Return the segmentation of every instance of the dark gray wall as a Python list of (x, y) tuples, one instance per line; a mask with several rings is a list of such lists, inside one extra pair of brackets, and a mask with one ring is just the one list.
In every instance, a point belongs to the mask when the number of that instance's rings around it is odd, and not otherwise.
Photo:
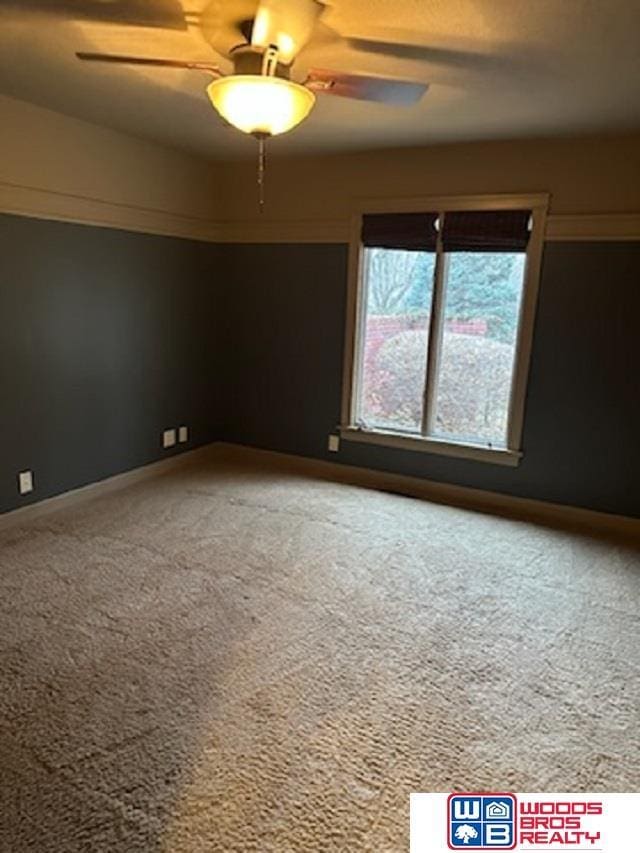
[(228, 356), (224, 361), (227, 402), (223, 433), (227, 440), (308, 456), (323, 457), (328, 435), (338, 425), (344, 331), (346, 246), (292, 245), (220, 246), (225, 286), (222, 313)]
[[(0, 512), (169, 456), (160, 446), (161, 430), (183, 424), (190, 426), (191, 442), (180, 450), (216, 439), (219, 406), (216, 321), (217, 277), (214, 246), (176, 239), (4, 215), (0, 219)], [(33, 469), (37, 488), (31, 496), (19, 497), (16, 484), (17, 471)]]
[[(211, 245), (198, 242), (0, 215), (0, 511), (9, 510), (219, 438), (270, 449), (611, 512), (640, 516), (640, 396), (639, 392), (640, 243), (549, 243), (545, 249), (523, 438), (525, 457), (517, 469), (342, 441), (339, 454), (327, 453), (327, 437), (339, 423), (345, 317), (347, 249), (345, 245)], [(161, 430), (183, 423), (191, 428), (191, 443), (172, 452), (160, 448)], [(18, 496), (15, 474), (28, 467), (35, 472), (36, 489), (32, 496)]]
[(516, 469), (482, 463), (342, 441), (339, 454), (327, 453), (327, 436), (339, 422), (346, 291), (347, 246), (340, 245), (264, 245), (220, 247), (225, 281), (224, 332), (229, 358), (225, 359), (228, 414), (223, 433), (227, 439), (256, 446), (527, 497), (640, 517), (640, 396), (639, 391), (640, 243), (548, 243), (545, 248), (523, 437), (524, 459)]

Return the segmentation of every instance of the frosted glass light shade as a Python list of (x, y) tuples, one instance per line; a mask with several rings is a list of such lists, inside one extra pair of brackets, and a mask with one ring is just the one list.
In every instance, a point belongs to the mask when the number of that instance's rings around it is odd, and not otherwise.
[(226, 121), (245, 133), (254, 134), (277, 135), (292, 129), (308, 115), (315, 102), (315, 94), (304, 86), (279, 77), (255, 75), (233, 75), (214, 80), (207, 88), (207, 93), (214, 107)]

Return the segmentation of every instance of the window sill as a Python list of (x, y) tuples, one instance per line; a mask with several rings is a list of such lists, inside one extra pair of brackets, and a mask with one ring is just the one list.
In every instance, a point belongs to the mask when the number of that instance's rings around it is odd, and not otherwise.
[(375, 445), (435, 454), (512, 467), (517, 467), (522, 456), (522, 452), (504, 448), (490, 448), (483, 445), (478, 445), (431, 438), (412, 436), (380, 430), (366, 430), (350, 426), (340, 428), (340, 435), (344, 440), (361, 442)]

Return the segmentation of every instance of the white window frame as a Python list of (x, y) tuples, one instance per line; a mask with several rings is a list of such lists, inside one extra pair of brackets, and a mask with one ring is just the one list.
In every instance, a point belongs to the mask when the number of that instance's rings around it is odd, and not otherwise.
[[(361, 200), (352, 216), (349, 258), (347, 309), (341, 420), (340, 432), (342, 439), (517, 467), (523, 454), (521, 444), (526, 392), (549, 196), (545, 193), (515, 195), (507, 194), (495, 195)], [(532, 210), (531, 236), (528, 242), (509, 404), (506, 447), (492, 447), (460, 440), (408, 435), (380, 428), (363, 428), (356, 425), (355, 412), (359, 396), (357, 384), (361, 375), (360, 360), (363, 348), (359, 344), (364, 325), (365, 303), (363, 296), (365, 288), (364, 254), (361, 237), (363, 215), (371, 213), (393, 213), (509, 210)], [(443, 296), (444, 263), (437, 263), (434, 278), (430, 324), (430, 339), (440, 341), (439, 328), (443, 315), (438, 307)], [(435, 378), (440, 345), (429, 346), (425, 400), (435, 393)], [(433, 409), (433, 405), (425, 407), (425, 412)]]

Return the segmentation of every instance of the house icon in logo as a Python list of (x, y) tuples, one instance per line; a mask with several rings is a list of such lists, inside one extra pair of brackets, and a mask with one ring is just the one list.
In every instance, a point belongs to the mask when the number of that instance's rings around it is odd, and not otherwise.
[(510, 819), (510, 808), (509, 803), (502, 801), (492, 801), (487, 804), (485, 808), (485, 817), (487, 820), (492, 819)]

